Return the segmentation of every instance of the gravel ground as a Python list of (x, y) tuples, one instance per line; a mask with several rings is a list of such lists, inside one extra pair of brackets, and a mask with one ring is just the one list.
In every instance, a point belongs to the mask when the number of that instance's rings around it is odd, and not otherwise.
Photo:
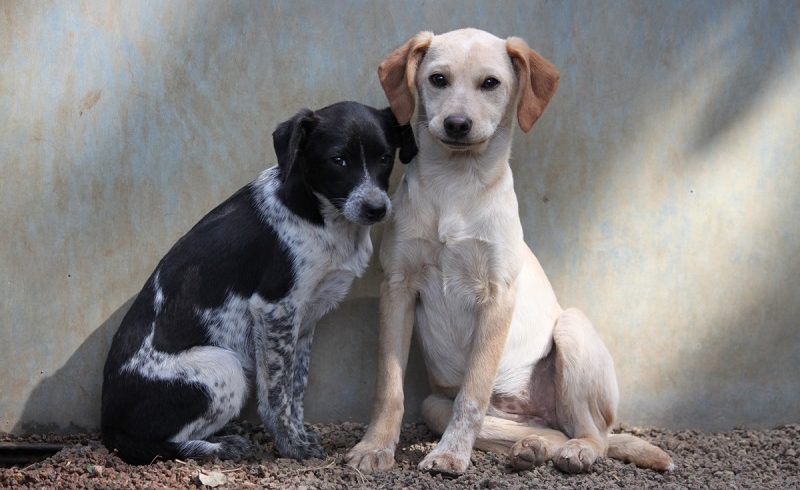
[(659, 429), (621, 428), (654, 442), (672, 455), (677, 467), (673, 473), (661, 474), (607, 459), (598, 461), (589, 474), (567, 475), (555, 470), (551, 464), (530, 471), (514, 472), (507, 466), (505, 456), (475, 451), (469, 471), (457, 479), (445, 479), (418, 471), (415, 466), (433, 446), (435, 439), (423, 424), (406, 424), (397, 453), (397, 464), (392, 471), (375, 475), (363, 475), (342, 464), (344, 454), (363, 434), (364, 426), (359, 424), (315, 425), (329, 454), (329, 459), (300, 462), (275, 457), (270, 439), (260, 427), (243, 422), (229, 428), (230, 432), (245, 434), (256, 444), (256, 453), (249, 461), (160, 461), (145, 467), (129, 466), (102, 447), (97, 434), (66, 436), (51, 435), (23, 437), (0, 435), (0, 442), (55, 442), (69, 445), (51, 458), (25, 467), (0, 468), (0, 488), (196, 488), (243, 488), (248, 487), (314, 489), (387, 488), (491, 488), (603, 488), (618, 487), (643, 488), (800, 488), (800, 425), (790, 425), (771, 430), (737, 430), (719, 433), (692, 431), (673, 432)]

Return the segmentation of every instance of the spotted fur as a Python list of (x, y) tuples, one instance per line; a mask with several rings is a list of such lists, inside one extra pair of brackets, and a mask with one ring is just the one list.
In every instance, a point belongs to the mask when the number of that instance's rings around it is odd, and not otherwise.
[(239, 436), (214, 435), (239, 413), (253, 385), (261, 419), (274, 438), (278, 453), (288, 458), (324, 457), (318, 435), (303, 425), (303, 399), (307, 378), (315, 323), (344, 299), (353, 281), (363, 273), (373, 252), (368, 227), (389, 213), (388, 182), (396, 149), (403, 141), (403, 132), (389, 110), (381, 111), (354, 103), (340, 103), (315, 112), (304, 110), (277, 128), (273, 136), (279, 162), (209, 213), (171, 248), (143, 287), (116, 333), (105, 365), (102, 406), (103, 443), (130, 463), (145, 464), (160, 458), (216, 456), (222, 458), (240, 458), (249, 452), (247, 441)]

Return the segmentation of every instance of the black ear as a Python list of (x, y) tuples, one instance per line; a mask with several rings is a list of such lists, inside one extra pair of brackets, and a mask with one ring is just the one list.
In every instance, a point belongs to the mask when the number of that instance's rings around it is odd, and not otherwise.
[(416, 156), (418, 149), (412, 129), (411, 125), (400, 126), (399, 132), (400, 130), (399, 141), (399, 159), (404, 164), (408, 163)]
[(383, 115), (386, 119), (390, 130), (393, 145), (399, 149), (399, 158), (402, 163), (407, 164), (416, 156), (418, 150), (412, 129), (410, 124), (400, 126), (390, 107), (381, 111)]
[(318, 121), (317, 116), (309, 109), (303, 108), (297, 114), (290, 119), (278, 125), (272, 134), (274, 147), (281, 173), (282, 180), (285, 182), (290, 174), (295, 163), (300, 156), (300, 152), (308, 134), (316, 125)]

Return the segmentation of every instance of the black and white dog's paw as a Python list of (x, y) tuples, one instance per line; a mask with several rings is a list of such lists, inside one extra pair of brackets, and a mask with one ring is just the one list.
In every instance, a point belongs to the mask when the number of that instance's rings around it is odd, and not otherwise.
[(309, 425), (305, 425), (302, 427), (303, 431), (301, 436), (304, 440), (310, 444), (318, 446), (322, 445), (321, 444), (321, 438), (318, 432)]
[(275, 442), (277, 450), (281, 457), (296, 459), (301, 460), (313, 458), (324, 459), (327, 455), (325, 451), (320, 444), (304, 439), (300, 434), (296, 434), (292, 437), (276, 437)]
[(209, 438), (209, 442), (220, 444), (215, 455), (221, 459), (227, 459), (238, 460), (246, 458), (252, 454), (252, 446), (249, 440), (244, 437), (237, 435), (223, 435)]

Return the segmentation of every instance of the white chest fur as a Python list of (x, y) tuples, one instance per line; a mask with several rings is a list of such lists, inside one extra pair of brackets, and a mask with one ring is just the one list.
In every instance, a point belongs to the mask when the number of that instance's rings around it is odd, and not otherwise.
[[(540, 355), (546, 353), (552, 329), (552, 320), (560, 308), (543, 272), (524, 241), (510, 169), (505, 164), (489, 184), (474, 175), (465, 175), (461, 182), (456, 179), (439, 179), (429, 175), (422, 179), (418, 169), (412, 163), (394, 197), (395, 218), (385, 231), (380, 260), (386, 273), (401, 275), (419, 294), (415, 324), (429, 371), (435, 383), (444, 387), (460, 386), (466, 368), (477, 323), (477, 305), (490, 299), (495, 291), (515, 289), (521, 300), (516, 302), (508, 339), (495, 384), (495, 392), (512, 392), (522, 382)], [(531, 293), (531, 287), (545, 289), (546, 305), (534, 308), (527, 306), (523, 295)]]
[(362, 275), (367, 266), (373, 250), (368, 227), (349, 222), (321, 197), (323, 204), (322, 214), (325, 222), (324, 226), (314, 225), (289, 212), (276, 196), (277, 180), (270, 169), (264, 173), (268, 181), (264, 187), (261, 205), (270, 224), (287, 247), (292, 258), (294, 274), (294, 286), (285, 300), (298, 307), (296, 315), (301, 325), (312, 325), (323, 315), (335, 307), (347, 294), (354, 278)]
[(291, 258), (294, 274), (292, 288), (285, 297), (275, 302), (267, 302), (257, 294), (246, 298), (231, 294), (222, 306), (199, 312), (206, 324), (213, 344), (225, 347), (240, 354), (243, 364), (249, 367), (252, 356), (252, 332), (243, 326), (253, 326), (251, 311), (255, 308), (263, 312), (265, 318), (291, 322), (301, 335), (308, 333), (322, 316), (337, 306), (347, 294), (354, 278), (362, 275), (367, 266), (373, 250), (368, 227), (349, 223), (330, 207), (323, 211), (325, 226), (314, 225), (296, 216), (285, 207), (276, 195), (279, 183), (276, 167), (265, 171), (259, 179), (259, 205), (264, 212), (265, 218), (285, 245)]

